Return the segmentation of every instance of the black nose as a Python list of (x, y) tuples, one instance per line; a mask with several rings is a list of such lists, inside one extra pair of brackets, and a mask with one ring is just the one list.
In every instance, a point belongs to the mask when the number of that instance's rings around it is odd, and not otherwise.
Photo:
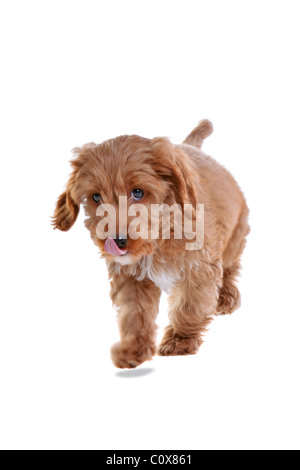
[(114, 239), (115, 242), (117, 246), (121, 249), (125, 247), (127, 243), (127, 239), (118, 237), (119, 238)]

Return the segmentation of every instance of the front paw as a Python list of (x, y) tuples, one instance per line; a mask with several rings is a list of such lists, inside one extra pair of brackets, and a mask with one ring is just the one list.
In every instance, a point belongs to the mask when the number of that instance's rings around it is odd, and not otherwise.
[(135, 368), (144, 362), (144, 361), (151, 360), (156, 352), (155, 344), (141, 338), (137, 339), (133, 337), (131, 337), (115, 344), (111, 349), (111, 354), (112, 360), (115, 366), (119, 368), (126, 368), (130, 369)]
[(172, 331), (167, 329), (166, 333), (159, 347), (158, 351), (158, 355), (162, 356), (187, 355), (195, 354), (197, 353), (202, 342), (200, 337), (182, 337)]

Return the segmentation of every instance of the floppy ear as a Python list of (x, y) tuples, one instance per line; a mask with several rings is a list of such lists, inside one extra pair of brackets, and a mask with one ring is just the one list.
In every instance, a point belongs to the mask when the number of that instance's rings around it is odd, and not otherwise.
[(72, 227), (76, 220), (79, 213), (80, 203), (80, 199), (77, 193), (75, 184), (78, 173), (86, 161), (85, 154), (85, 150), (89, 148), (93, 144), (87, 144), (80, 148), (73, 149), (73, 154), (75, 155), (75, 159), (71, 161), (71, 163), (73, 170), (68, 181), (66, 191), (59, 196), (52, 220), (52, 224), (56, 230), (56, 228), (62, 231), (68, 231)]
[(155, 156), (155, 167), (156, 173), (166, 181), (168, 182), (175, 196), (176, 201), (182, 208), (184, 204), (191, 204), (196, 205), (197, 201), (195, 190), (195, 179), (194, 172), (186, 156), (179, 148), (174, 145), (166, 138), (157, 138), (152, 141), (152, 146)]
[(76, 220), (79, 212), (79, 204), (78, 206), (72, 197), (70, 190), (67, 190), (59, 196), (54, 213), (52, 225), (56, 228), (62, 231), (68, 231), (72, 227)]

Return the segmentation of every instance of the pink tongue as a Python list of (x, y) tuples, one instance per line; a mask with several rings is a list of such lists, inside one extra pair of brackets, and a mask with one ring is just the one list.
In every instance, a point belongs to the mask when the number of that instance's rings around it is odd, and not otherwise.
[(114, 256), (119, 256), (124, 255), (126, 254), (128, 250), (124, 250), (120, 249), (112, 238), (108, 237), (105, 242), (104, 248), (106, 252), (107, 253)]

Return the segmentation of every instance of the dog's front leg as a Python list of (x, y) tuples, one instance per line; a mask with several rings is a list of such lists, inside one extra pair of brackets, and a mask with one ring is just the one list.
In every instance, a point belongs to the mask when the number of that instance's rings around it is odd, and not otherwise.
[(150, 360), (156, 352), (156, 326), (155, 321), (158, 311), (161, 292), (159, 288), (150, 280), (137, 281), (134, 278), (123, 275), (115, 274), (112, 276), (111, 289), (111, 298), (118, 312), (118, 322), (121, 340), (112, 347), (111, 351), (112, 359), (116, 367), (123, 368), (135, 368), (146, 360)]
[(191, 271), (175, 285), (172, 291), (169, 299), (170, 309), (169, 314), (170, 320), (170, 324), (166, 329), (161, 343), (158, 350), (158, 354), (163, 356), (170, 355), (180, 355), (195, 354), (198, 350), (203, 341), (202, 334), (205, 333), (207, 326), (216, 312), (222, 276), (222, 266), (220, 261), (215, 263), (204, 263), (196, 269), (191, 269)]

